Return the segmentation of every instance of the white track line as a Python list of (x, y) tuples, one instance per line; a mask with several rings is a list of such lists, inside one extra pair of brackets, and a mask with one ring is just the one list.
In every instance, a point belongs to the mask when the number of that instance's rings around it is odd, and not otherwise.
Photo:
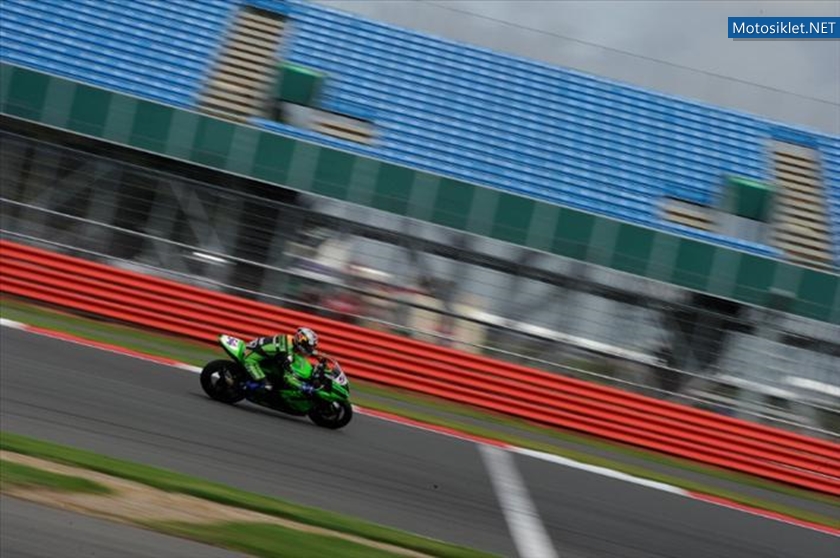
[(183, 363), (175, 364), (174, 367), (187, 371), (197, 374), (201, 373), (202, 369), (201, 367), (191, 365)]
[(482, 444), (478, 445), (512, 537), (520, 558), (559, 558), (529, 495), (524, 482), (515, 464), (515, 457), (511, 452), (492, 446)]
[(5, 318), (0, 318), (0, 326), (4, 327), (8, 327), (16, 329), (25, 329), (25, 324), (12, 320)]
[(604, 467), (588, 464), (553, 454), (512, 446), (510, 451), (534, 458), (568, 467), (577, 469), (623, 481), (683, 496), (688, 496), (689, 492), (681, 488), (671, 485), (639, 477)]

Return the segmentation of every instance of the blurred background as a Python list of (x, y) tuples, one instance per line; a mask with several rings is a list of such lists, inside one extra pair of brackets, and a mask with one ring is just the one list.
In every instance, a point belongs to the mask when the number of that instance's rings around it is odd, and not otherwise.
[[(522, 556), (836, 557), (840, 452), (840, 40), (730, 40), (728, 17), (835, 17), (840, 27), (840, 1), (223, 0), (0, 0), (0, 514), (1, 555), (230, 556), (233, 550), (268, 556)], [(239, 381), (222, 398), (212, 377), (245, 378), (245, 370), (222, 358), (221, 333), (245, 339), (291, 332), (301, 325), (317, 329), (322, 350), (340, 360), (352, 386), (351, 401), (322, 406), (326, 384), (303, 400), (277, 387), (241, 398)]]
[[(97, 17), (60, 2), (36, 6), (20, 0), (3, 2), (4, 74), (14, 67), (33, 69), (175, 107), (184, 112), (170, 119), (140, 112), (133, 103), (111, 103), (105, 119), (93, 107), (61, 101), (61, 86), (48, 88), (42, 108), (23, 80), (4, 79), (6, 102), (2, 123), (2, 234), (8, 238), (465, 350), (821, 436), (840, 433), (840, 295), (837, 291), (840, 232), (840, 41), (733, 41), (726, 38), (726, 17), (733, 15), (840, 15), (838, 2), (510, 2), (274, 1), (186, 3), (178, 15), (164, 2), (140, 2), (134, 9), (160, 21), (160, 30), (124, 31), (118, 8), (87, 2)], [(465, 205), (453, 198), (453, 219), (434, 213), (444, 197), (422, 182), (421, 171), (443, 190), (450, 180), (525, 197), (541, 204), (531, 213), (511, 205), (512, 232), (495, 230), (504, 208), (477, 195)], [(298, 140), (291, 156), (236, 135), (191, 123), (198, 112)], [(682, 239), (641, 248), (602, 217), (660, 232), (655, 238), (691, 239), (715, 251), (695, 261)], [(558, 250), (546, 204), (569, 208), (593, 217)], [(799, 277), (810, 273), (834, 290), (813, 302)], [(328, 148), (368, 159), (344, 169), (324, 153)], [(781, 276), (761, 262), (796, 272), (788, 287), (776, 288)], [(704, 281), (673, 279), (680, 265)], [(39, 40), (37, 28), (52, 30), (52, 44)], [(400, 169), (420, 176), (404, 186)]]

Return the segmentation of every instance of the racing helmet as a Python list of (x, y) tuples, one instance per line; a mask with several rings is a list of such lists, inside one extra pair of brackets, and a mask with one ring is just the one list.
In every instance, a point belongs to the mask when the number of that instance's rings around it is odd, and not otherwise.
[(299, 327), (293, 336), (293, 345), (294, 349), (305, 355), (312, 355), (317, 348), (318, 340), (317, 334), (311, 328)]

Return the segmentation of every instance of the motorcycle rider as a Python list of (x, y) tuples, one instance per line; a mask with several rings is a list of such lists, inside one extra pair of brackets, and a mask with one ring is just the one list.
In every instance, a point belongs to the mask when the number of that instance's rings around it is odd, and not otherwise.
[(255, 391), (270, 388), (266, 381), (266, 377), (261, 365), (265, 362), (273, 360), (279, 364), (283, 375), (283, 380), (286, 384), (299, 390), (308, 395), (314, 391), (314, 387), (300, 378), (294, 373), (292, 365), (296, 358), (304, 358), (317, 356), (318, 337), (312, 329), (300, 326), (293, 335), (281, 334), (271, 337), (258, 337), (246, 345), (248, 352), (244, 358), (243, 362), (246, 369), (251, 378), (245, 385), (247, 391)]

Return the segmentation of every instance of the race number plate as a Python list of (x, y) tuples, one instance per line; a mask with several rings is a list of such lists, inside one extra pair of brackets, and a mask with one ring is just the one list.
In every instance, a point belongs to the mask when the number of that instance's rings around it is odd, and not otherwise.
[(233, 349), (237, 349), (239, 347), (240, 341), (237, 339), (233, 337), (227, 336), (225, 336), (224, 341), (225, 344)]

